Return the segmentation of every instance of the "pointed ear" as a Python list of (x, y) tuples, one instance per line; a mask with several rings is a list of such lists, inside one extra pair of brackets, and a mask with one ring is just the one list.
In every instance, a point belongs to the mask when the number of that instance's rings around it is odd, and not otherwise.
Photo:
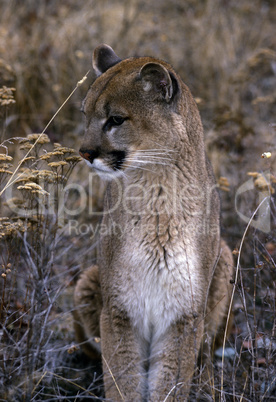
[(94, 71), (96, 72), (97, 76), (99, 76), (109, 69), (111, 67), (120, 62), (121, 60), (116, 54), (113, 49), (109, 46), (105, 44), (101, 44), (94, 50), (92, 63)]
[(172, 74), (170, 74), (168, 70), (162, 65), (158, 63), (151, 62), (146, 64), (141, 68), (140, 73), (140, 78), (141, 78), (144, 91), (148, 92), (153, 91), (158, 97), (162, 97), (168, 103), (170, 102), (177, 90), (178, 85), (176, 80)]

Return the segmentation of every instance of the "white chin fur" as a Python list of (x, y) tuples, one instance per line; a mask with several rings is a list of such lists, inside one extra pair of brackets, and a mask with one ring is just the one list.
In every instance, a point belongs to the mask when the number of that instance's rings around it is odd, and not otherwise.
[(103, 179), (107, 180), (111, 180), (115, 178), (115, 177), (119, 177), (123, 175), (123, 172), (119, 170), (117, 171), (116, 171), (109, 167), (105, 165), (103, 161), (100, 159), (95, 159), (92, 164), (87, 160), (85, 160), (85, 161), (89, 167), (95, 169), (96, 173)]

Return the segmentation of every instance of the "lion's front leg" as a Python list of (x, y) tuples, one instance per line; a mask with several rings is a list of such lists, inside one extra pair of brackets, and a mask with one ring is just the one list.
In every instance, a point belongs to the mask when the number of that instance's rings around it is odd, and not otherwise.
[(203, 319), (190, 317), (177, 322), (171, 326), (163, 337), (154, 344), (152, 344), (148, 378), (149, 391), (149, 396), (148, 400), (152, 402), (161, 401), (185, 401), (188, 396), (193, 377), (203, 332)]
[(143, 401), (145, 374), (142, 361), (138, 339), (127, 317), (123, 317), (121, 312), (108, 311), (104, 308), (101, 315), (101, 330), (102, 354), (104, 377), (105, 397), (114, 401)]

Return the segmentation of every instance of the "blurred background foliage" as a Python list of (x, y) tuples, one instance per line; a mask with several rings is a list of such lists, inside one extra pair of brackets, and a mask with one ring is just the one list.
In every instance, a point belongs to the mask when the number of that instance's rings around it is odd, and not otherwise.
[[(251, 178), (255, 187), (240, 196), (237, 205), (239, 211), (250, 218), (262, 195), (270, 191), (271, 227), (269, 232), (263, 233), (254, 228), (250, 229), (243, 247), (241, 275), (235, 308), (236, 333), (232, 334), (234, 347), (247, 348), (247, 364), (238, 359), (232, 365), (233, 370), (226, 380), (230, 385), (229, 400), (235, 400), (235, 393), (246, 396), (247, 400), (270, 397), (275, 381), (275, 363), (271, 365), (271, 355), (275, 359), (276, 346), (272, 347), (276, 329), (276, 285), (275, 272), (276, 240), (275, 228), (276, 218), (275, 206), (276, 128), (275, 112), (276, 98), (276, 3), (272, 0), (161, 0), (156, 1), (136, 0), (24, 0), (0, 0), (0, 143), (14, 137), (27, 137), (30, 133), (40, 133), (79, 81), (90, 69), (93, 49), (100, 43), (110, 44), (121, 58), (150, 55), (170, 62), (189, 87), (199, 107), (205, 131), (207, 152), (212, 162), (222, 198), (222, 233), (233, 249), (238, 249), (246, 224), (238, 216), (235, 207), (235, 196), (240, 186)], [(94, 369), (79, 367), (79, 349), (69, 349), (73, 341), (72, 322), (64, 312), (72, 310), (72, 291), (77, 274), (95, 260), (94, 241), (88, 235), (70, 236), (64, 232), (60, 234), (56, 224), (51, 222), (53, 237), (44, 236), (45, 265), (52, 271), (46, 275), (56, 297), (50, 302), (41, 299), (45, 284), (40, 284), (44, 274), (40, 272), (32, 298), (23, 280), (34, 276), (27, 251), (28, 247), (39, 238), (38, 225), (30, 222), (28, 242), (5, 241), (1, 246), (2, 262), (6, 272), (10, 269), (11, 257), (17, 260), (13, 281), (1, 285), (3, 310), (8, 292), (14, 292), (14, 298), (10, 299), (1, 325), (5, 347), (1, 359), (3, 400), (52, 400), (91, 397), (91, 389), (100, 395)], [(78, 89), (47, 130), (51, 142), (79, 150), (84, 127), (83, 117), (79, 111), (82, 99), (95, 76), (91, 70), (88, 80)], [(78, 182), (88, 189), (87, 166), (80, 162), (70, 173), (72, 182)], [(34, 323), (37, 329), (42, 322), (34, 318), (36, 314), (44, 317), (45, 332), (56, 335), (46, 341), (33, 336), (30, 329)], [(265, 364), (257, 366), (259, 334), (267, 333), (271, 343), (262, 353), (266, 356)], [(102, 204), (103, 186), (95, 179), (92, 197), (93, 208), (100, 211)], [(12, 155), (15, 165), (22, 157), (22, 148), (14, 141), (0, 151)], [(24, 333), (28, 333), (28, 349), (25, 353), (23, 341), (20, 354), (11, 341), (11, 336), (18, 339)], [(95, 224), (95, 217), (88, 216), (84, 211), (78, 216), (79, 222)], [(42, 305), (41, 310), (29, 312), (27, 306), (34, 302), (34, 297)], [(68, 378), (86, 386), (86, 392), (69, 382)], [(11, 327), (11, 319), (7, 317), (16, 313), (16, 323)], [(27, 355), (32, 363), (26, 370), (24, 359)], [(271, 152), (271, 158), (260, 157), (265, 152)], [(17, 256), (18, 250), (22, 251), (22, 261)], [(37, 345), (34, 355), (31, 343)], [(25, 319), (19, 321), (23, 310)], [(41, 359), (35, 362), (31, 356)], [(27, 376), (23, 382), (22, 373)]]

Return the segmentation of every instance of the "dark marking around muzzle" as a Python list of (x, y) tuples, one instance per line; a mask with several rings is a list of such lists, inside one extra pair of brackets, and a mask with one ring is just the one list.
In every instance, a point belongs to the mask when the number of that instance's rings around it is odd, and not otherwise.
[(124, 151), (116, 150), (109, 152), (109, 156), (110, 154), (112, 158), (112, 166), (114, 170), (119, 170), (122, 166), (126, 158), (126, 152)]

